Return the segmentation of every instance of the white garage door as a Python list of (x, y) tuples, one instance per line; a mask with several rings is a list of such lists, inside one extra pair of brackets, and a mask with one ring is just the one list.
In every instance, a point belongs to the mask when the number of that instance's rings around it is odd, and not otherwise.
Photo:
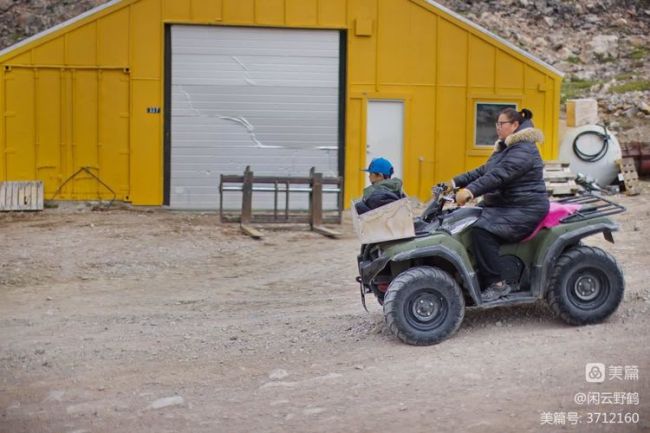
[[(312, 165), (326, 176), (338, 176), (339, 82), (339, 32), (326, 30), (279, 29), (257, 28), (191, 26), (174, 25), (171, 29), (171, 144), (169, 201), (170, 207), (181, 209), (215, 209), (219, 207), (219, 174), (241, 174), (249, 164), (256, 175), (307, 176)], [(224, 197), (224, 208), (241, 207), (241, 196), (231, 194)], [(254, 209), (267, 208), (273, 204), (273, 195), (266, 200), (254, 193)], [(299, 204), (306, 205), (305, 197)]]

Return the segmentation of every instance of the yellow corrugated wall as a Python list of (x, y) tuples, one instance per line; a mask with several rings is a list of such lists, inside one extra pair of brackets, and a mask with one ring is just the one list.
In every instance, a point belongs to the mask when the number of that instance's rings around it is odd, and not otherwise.
[[(361, 192), (365, 179), (359, 170), (365, 162), (365, 128), (367, 99), (393, 98), (405, 100), (404, 177), (406, 192), (426, 200), (431, 184), (483, 163), (490, 150), (473, 148), (475, 102), (515, 102), (534, 111), (536, 124), (548, 137), (542, 149), (545, 158), (557, 157), (560, 77), (464, 23), (439, 11), (423, 0), (125, 0), (16, 49), (0, 58), (0, 104), (5, 112), (0, 127), (0, 180), (44, 179), (47, 199), (51, 197), (63, 182), (84, 166), (113, 188), (118, 198), (142, 205), (162, 205), (163, 196), (163, 113), (148, 113), (148, 108), (164, 107), (164, 25), (170, 23), (346, 29), (348, 33), (348, 59), (345, 152), (346, 203)], [(111, 198), (111, 193), (83, 171), (63, 188), (57, 197), (67, 199)]]

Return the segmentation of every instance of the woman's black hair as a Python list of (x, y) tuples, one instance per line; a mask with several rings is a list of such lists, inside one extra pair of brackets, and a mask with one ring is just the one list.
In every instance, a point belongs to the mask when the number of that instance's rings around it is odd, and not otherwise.
[(525, 108), (520, 111), (516, 111), (515, 109), (511, 108), (506, 108), (500, 112), (499, 116), (503, 114), (507, 117), (509, 121), (517, 121), (520, 125), (526, 120), (530, 120), (533, 118), (533, 114), (530, 110)]

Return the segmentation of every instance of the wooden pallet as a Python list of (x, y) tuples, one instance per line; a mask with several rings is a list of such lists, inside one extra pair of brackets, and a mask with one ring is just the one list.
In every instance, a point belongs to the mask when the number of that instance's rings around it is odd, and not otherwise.
[(569, 163), (558, 161), (547, 161), (544, 165), (544, 179), (548, 193), (554, 196), (574, 195), (579, 191), (579, 187), (574, 180), (576, 176), (569, 170)]
[(20, 182), (12, 181), (10, 182), (0, 182), (0, 211), (32, 211), (43, 210), (43, 181), (26, 181)]
[(620, 171), (619, 180), (623, 179), (622, 180), (625, 186), (625, 191), (626, 195), (636, 195), (640, 194), (640, 190), (638, 174), (635, 167), (634, 158), (627, 158), (623, 158), (616, 161)]

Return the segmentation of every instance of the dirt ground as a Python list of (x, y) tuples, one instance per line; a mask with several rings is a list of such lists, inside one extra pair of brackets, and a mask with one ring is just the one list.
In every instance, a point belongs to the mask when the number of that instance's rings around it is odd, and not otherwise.
[[(460, 331), (450, 339), (433, 347), (413, 347), (402, 344), (385, 329), (381, 307), (370, 298), (368, 314), (360, 306), (355, 259), (359, 246), (349, 221), (339, 228), (344, 234), (340, 240), (328, 239), (300, 227), (268, 230), (261, 242), (242, 236), (235, 225), (220, 224), (216, 214), (178, 213), (157, 209), (94, 211), (82, 204), (37, 213), (0, 215), (0, 432), (340, 432), (650, 432), (650, 259), (650, 183), (646, 182), (641, 197), (615, 196), (629, 211), (615, 217), (621, 227), (614, 246), (595, 236), (586, 243), (602, 246), (616, 256), (624, 271), (627, 285), (623, 305), (605, 324), (573, 328), (552, 317), (544, 305), (468, 311)], [(574, 394), (593, 392), (638, 395), (622, 404), (578, 405)], [(640, 421), (634, 424), (588, 424), (587, 412), (639, 413)], [(632, 375), (628, 378), (607, 377), (603, 383), (586, 383), (585, 364), (602, 362), (611, 373), (619, 366)], [(541, 423), (550, 415), (555, 426)], [(582, 418), (574, 426), (573, 412)]]

